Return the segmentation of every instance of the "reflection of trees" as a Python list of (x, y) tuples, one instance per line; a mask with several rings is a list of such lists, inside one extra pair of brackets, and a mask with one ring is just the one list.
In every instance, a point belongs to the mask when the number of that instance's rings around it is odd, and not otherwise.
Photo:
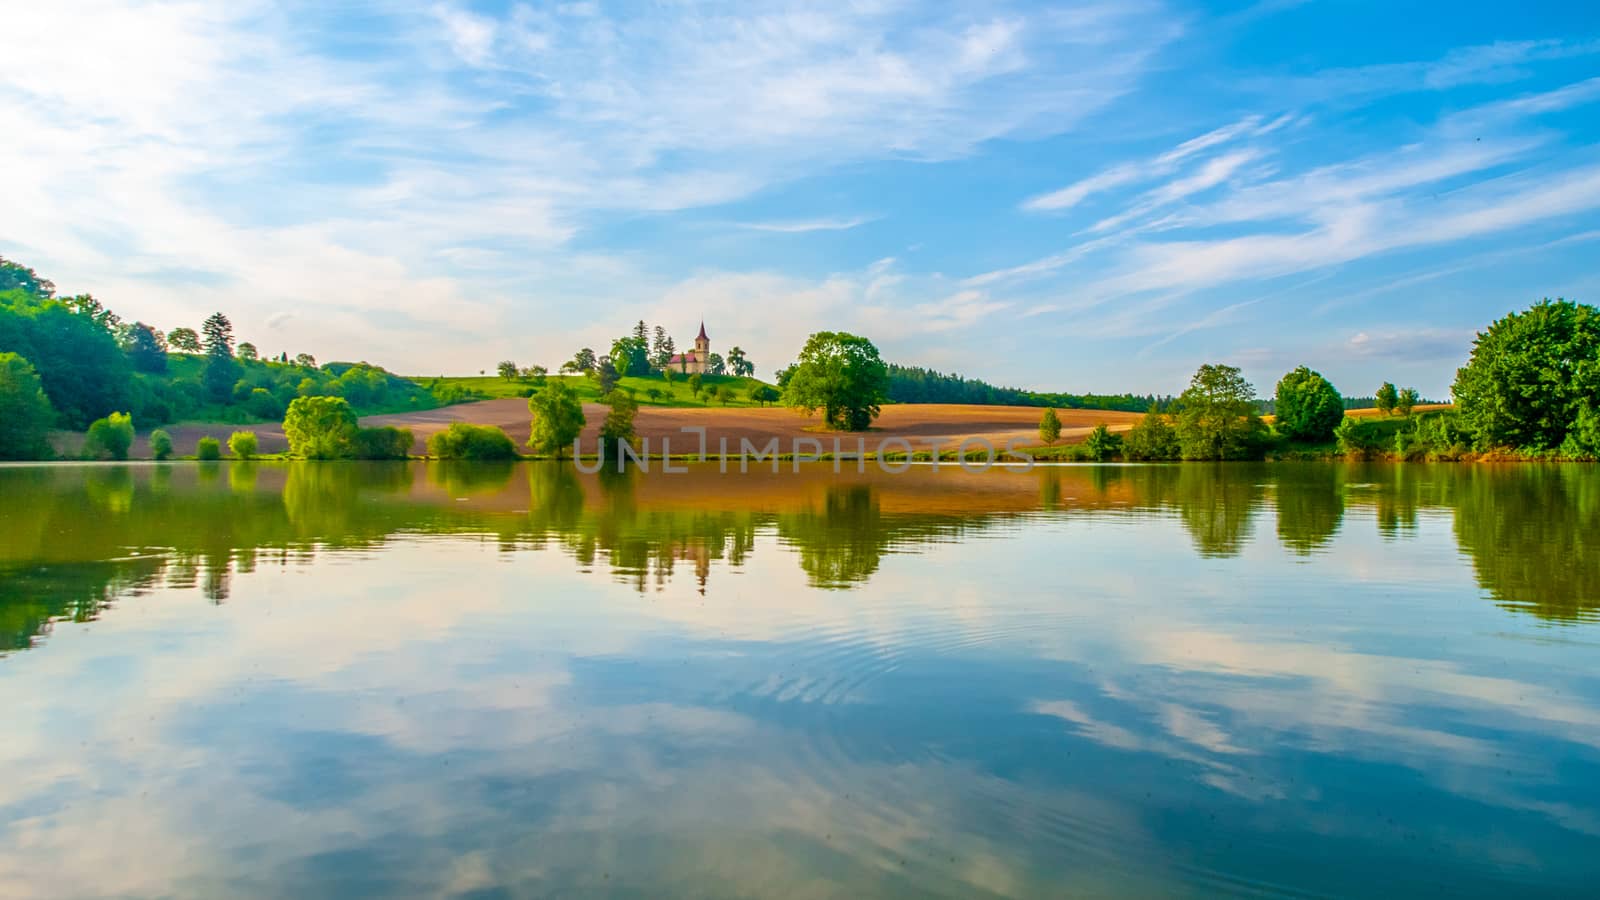
[(1286, 464), (1277, 469), (1275, 482), (1277, 533), (1280, 540), (1287, 549), (1298, 555), (1308, 555), (1328, 545), (1339, 528), (1344, 514), (1344, 483), (1342, 466)]
[(829, 487), (820, 510), (807, 510), (780, 516), (778, 522), (778, 535), (798, 552), (801, 566), (814, 586), (836, 588), (864, 581), (874, 573), (889, 545), (890, 538), (870, 487), (863, 485)]
[[(426, 473), (429, 481), (440, 486), (451, 497), (461, 497), (497, 493), (509, 483), (516, 465), (513, 460), (489, 460), (477, 461), (455, 460), (438, 460), (426, 462)], [(402, 462), (397, 465), (410, 470)]]
[(1226, 463), (1186, 463), (1181, 465), (1137, 467), (1130, 470), (1140, 504), (1176, 507), (1180, 521), (1190, 533), (1198, 553), (1205, 557), (1229, 557), (1237, 555), (1246, 544), (1250, 524), (1263, 496), (1259, 481), (1265, 476), (1261, 467)]
[(1455, 531), (1460, 548), (1471, 557), (1480, 584), (1502, 606), (1560, 622), (1600, 619), (1600, 473), (1586, 465), (1526, 465), (1509, 467), (1472, 467), (1462, 472), (1454, 490)]

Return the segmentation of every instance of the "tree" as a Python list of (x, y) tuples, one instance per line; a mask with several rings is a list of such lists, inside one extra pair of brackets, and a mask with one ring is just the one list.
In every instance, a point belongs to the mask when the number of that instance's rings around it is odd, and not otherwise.
[(61, 299), (63, 303), (75, 314), (86, 318), (105, 331), (115, 334), (122, 319), (90, 294), (81, 294)]
[[(1524, 311), (1502, 317), (1477, 336), (1467, 365), (1458, 370), (1452, 392), (1463, 421), (1480, 448), (1507, 447), (1543, 450), (1562, 448), (1572, 436), (1569, 455), (1583, 455), (1590, 424), (1600, 412), (1600, 308), (1570, 301), (1545, 299)], [(1589, 445), (1586, 453), (1600, 452), (1600, 445)]]
[(613, 344), (610, 356), (611, 361), (620, 374), (637, 377), (649, 375), (652, 371), (649, 356), (648, 342), (636, 334), (616, 339)]
[(158, 330), (142, 322), (136, 322), (128, 329), (125, 351), (132, 365), (137, 371), (155, 374), (164, 373), (167, 369), (167, 341)]
[(1061, 430), (1061, 423), (1058, 416), (1053, 408), (1046, 408), (1039, 425), (1039, 435), (1046, 445), (1052, 445), (1059, 439)]
[(750, 386), (747, 392), (747, 396), (751, 401), (756, 402), (764, 407), (767, 403), (779, 399), (779, 393), (768, 385), (757, 383)]
[(206, 356), (206, 364), (203, 374), (203, 382), (209, 395), (214, 401), (223, 402), (228, 398), (238, 377), (238, 367), (233, 357), (233, 343), (231, 322), (218, 311), (206, 319), (202, 327), (203, 340)]
[(1391, 415), (1399, 401), (1396, 389), (1392, 383), (1385, 381), (1376, 392), (1374, 396), (1376, 408), (1384, 415)]
[(252, 362), (257, 361), (259, 358), (257, 347), (252, 343), (248, 342), (240, 342), (237, 347), (236, 354), (237, 358), (243, 361)]
[(887, 369), (874, 345), (866, 338), (842, 332), (818, 332), (810, 336), (792, 370), (779, 376), (786, 383), (783, 402), (810, 415), (820, 409), (829, 427), (842, 430), (865, 430), (876, 417), (885, 399), (888, 383)]
[(1321, 374), (1301, 365), (1284, 376), (1277, 384), (1275, 396), (1276, 429), (1290, 439), (1304, 441), (1331, 441), (1334, 432), (1344, 417), (1343, 401), (1337, 390)]
[[(41, 380), (29, 361), (15, 352), (0, 352), (0, 459), (37, 459), (49, 456), (48, 432), (56, 415), (43, 389)], [(8, 277), (2, 266), (13, 265), (0, 258), (0, 278)]]
[(90, 316), (78, 314), (58, 299), (41, 299), (18, 288), (0, 293), (0, 351), (16, 353), (29, 361), (63, 427), (85, 429), (92, 420), (132, 406), (134, 382), (129, 361), (117, 336)]
[(221, 459), (221, 445), (217, 438), (210, 436), (205, 436), (198, 439), (196, 450), (197, 459), (201, 461), (216, 461)]
[(1181, 458), (1181, 450), (1176, 431), (1164, 414), (1150, 410), (1125, 436), (1123, 447), (1124, 456), (1132, 460), (1168, 460)]
[(55, 285), (50, 281), (38, 275), (33, 269), (0, 256), (0, 292), (16, 289), (21, 290), (38, 299), (52, 299), (55, 295)]
[(1099, 423), (1092, 430), (1085, 443), (1086, 448), (1090, 456), (1097, 461), (1105, 461), (1122, 447), (1122, 439), (1118, 436), (1111, 433), (1105, 423)]
[(599, 387), (599, 392), (602, 397), (615, 389), (621, 375), (610, 358), (602, 358), (592, 371)]
[(498, 374), (505, 380), (509, 382), (515, 380), (518, 376), (519, 372), (517, 364), (513, 361), (509, 360), (504, 360), (499, 363), (497, 367)]
[(173, 453), (173, 442), (169, 433), (161, 429), (156, 429), (149, 435), (149, 444), (151, 452), (154, 458), (159, 461), (167, 460)]
[(1398, 392), (1395, 408), (1401, 415), (1409, 417), (1412, 413), (1420, 398), (1418, 391), (1414, 388), (1407, 387)]
[(307, 459), (341, 459), (353, 456), (355, 436), (359, 426), (355, 413), (349, 402), (341, 397), (319, 396), (296, 397), (289, 405), (283, 425), (292, 455)]
[(663, 326), (657, 325), (654, 329), (650, 352), (652, 365), (657, 368), (666, 366), (672, 352), (668, 349), (669, 338)]
[(688, 377), (688, 385), (694, 398), (698, 399), (703, 389), (703, 376), (699, 373), (694, 373)]
[(726, 368), (724, 360), (719, 354), (714, 352), (709, 355), (707, 373), (716, 376), (721, 376), (726, 374)]
[(559, 459), (566, 447), (577, 439), (586, 423), (580, 399), (565, 383), (559, 381), (529, 399), (529, 409), (533, 419), (528, 446), (539, 453), (553, 455)]
[(600, 435), (601, 444), (600, 451), (602, 458), (613, 459), (618, 457), (621, 452), (620, 448), (623, 443), (632, 444), (636, 439), (634, 421), (638, 406), (635, 400), (624, 391), (614, 391), (602, 397), (602, 402), (608, 405), (610, 409), (602, 424)]
[(755, 372), (755, 367), (740, 347), (736, 346), (729, 350), (726, 360), (727, 367), (732, 374), (739, 377), (750, 377)]
[(295, 358), (295, 365), (306, 368), (316, 368), (317, 364), (315, 358), (311, 354), (305, 353), (298, 353)]
[(133, 440), (134, 432), (130, 414), (114, 412), (105, 417), (94, 421), (89, 427), (83, 450), (85, 456), (91, 458), (109, 458), (115, 460), (126, 460)]
[(199, 353), (203, 349), (195, 329), (180, 327), (171, 330), (167, 336), (167, 342), (170, 347), (181, 352), (192, 353)]
[(548, 369), (544, 366), (535, 364), (521, 370), (520, 377), (525, 381), (529, 381), (538, 387), (543, 387), (546, 382), (548, 374)]
[(249, 431), (236, 431), (230, 437), (227, 443), (231, 453), (238, 458), (244, 460), (252, 459), (256, 455), (258, 447), (258, 439), (256, 433)]
[(1180, 395), (1177, 434), (1184, 458), (1206, 460), (1244, 459), (1257, 450), (1264, 430), (1253, 404), (1254, 392), (1237, 367), (1208, 364), (1201, 366), (1191, 380), (1189, 387)]
[(515, 459), (517, 455), (514, 441), (499, 427), (474, 425), (458, 422), (452, 424), (446, 429), (430, 436), (427, 441), (427, 452), (429, 456), (444, 459), (462, 459), (485, 460)]
[(561, 371), (573, 373), (591, 373), (596, 369), (597, 359), (595, 352), (590, 348), (585, 347), (578, 352), (573, 359), (562, 365)]

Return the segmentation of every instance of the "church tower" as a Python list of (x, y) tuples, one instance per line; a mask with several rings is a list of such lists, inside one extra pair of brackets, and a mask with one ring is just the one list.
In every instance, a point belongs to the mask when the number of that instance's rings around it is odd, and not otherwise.
[(705, 330), (703, 319), (702, 321), (699, 332), (694, 342), (696, 359), (702, 363), (708, 365), (710, 352), (709, 347), (709, 340)]

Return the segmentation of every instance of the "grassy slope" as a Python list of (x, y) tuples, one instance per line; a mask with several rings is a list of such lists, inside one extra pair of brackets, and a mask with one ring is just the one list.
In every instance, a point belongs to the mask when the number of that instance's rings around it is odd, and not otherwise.
[[(265, 420), (253, 415), (246, 409), (236, 404), (213, 404), (204, 405), (196, 415), (185, 417), (184, 421), (232, 424), (249, 424), (275, 420)], [(206, 360), (205, 355), (170, 352), (168, 356), (167, 372), (154, 377), (170, 382), (184, 379), (202, 380)], [(425, 391), (412, 397), (410, 402), (357, 406), (357, 413), (362, 416), (425, 410), (439, 406)], [(310, 374), (312, 370), (289, 363), (263, 361), (239, 362), (241, 375), (256, 367), (263, 367), (273, 371), (286, 370), (300, 377)]]
[[(731, 407), (755, 407), (761, 405), (749, 400), (746, 394), (752, 385), (765, 384), (758, 379), (729, 376), (704, 376), (703, 391), (697, 400), (689, 389), (687, 376), (675, 375), (670, 384), (659, 377), (625, 377), (619, 380), (619, 387), (632, 390), (637, 401), (643, 406), (684, 407), (726, 406)], [(520, 397), (532, 384), (519, 380), (509, 381), (497, 376), (468, 376), (464, 377), (442, 377), (442, 383), (459, 385), (486, 398)], [(549, 380), (562, 379), (585, 402), (598, 402), (600, 396), (598, 382), (586, 376), (566, 376), (550, 375)], [(733, 389), (735, 396), (726, 403), (710, 400), (705, 392), (714, 385)], [(428, 377), (411, 377), (414, 381), (426, 388), (435, 380)], [(660, 399), (652, 399), (647, 393), (652, 388), (662, 392)]]

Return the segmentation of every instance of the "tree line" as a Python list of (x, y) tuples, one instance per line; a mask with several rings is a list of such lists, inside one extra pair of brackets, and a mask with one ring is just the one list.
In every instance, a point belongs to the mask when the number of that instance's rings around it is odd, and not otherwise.
[(888, 377), (887, 400), (896, 403), (960, 403), (982, 405), (1009, 405), (1142, 412), (1163, 407), (1173, 399), (1155, 395), (1042, 392), (992, 385), (982, 380), (920, 367), (888, 363), (887, 368)]
[(295, 397), (340, 396), (365, 411), (432, 407), (440, 402), (424, 388), (367, 363), (332, 363), (320, 366), (309, 353), (262, 356), (252, 342), (235, 340), (232, 323), (222, 312), (214, 313), (196, 329), (182, 325), (165, 332), (143, 322), (126, 321), (91, 295), (58, 296), (55, 285), (29, 267), (0, 257), (0, 458), (29, 459), (51, 456), (48, 434), (53, 429), (95, 430), (86, 447), (92, 454), (116, 457), (120, 441), (100, 439), (119, 432), (123, 418), (147, 427), (184, 419), (203, 418), (235, 421), (280, 420)]

